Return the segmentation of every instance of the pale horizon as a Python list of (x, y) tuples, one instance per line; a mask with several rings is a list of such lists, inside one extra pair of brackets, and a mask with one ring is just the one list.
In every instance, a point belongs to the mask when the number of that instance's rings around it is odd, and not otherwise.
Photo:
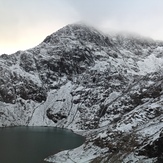
[(28, 0), (29, 1), (23, 0), (22, 1), (16, 0), (0, 0), (0, 18), (1, 22), (0, 31), (0, 54), (4, 53), (9, 54), (13, 53), (19, 50), (25, 50), (34, 47), (39, 44), (49, 35), (66, 25), (79, 22), (83, 22), (87, 23), (104, 32), (105, 33), (109, 33), (110, 31), (119, 32), (126, 31), (124, 32), (134, 33), (157, 40), (163, 40), (163, 9), (162, 11), (163, 1), (161, 0), (136, 0), (138, 1), (130, 0), (126, 0), (122, 1), (118, 0), (77, 0), (79, 1), (73, 0), (34, 0), (36, 1)]

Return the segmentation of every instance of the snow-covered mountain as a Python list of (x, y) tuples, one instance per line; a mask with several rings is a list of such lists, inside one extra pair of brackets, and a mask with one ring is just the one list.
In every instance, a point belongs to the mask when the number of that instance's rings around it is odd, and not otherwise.
[(162, 71), (163, 65), (163, 43), (142, 37), (121, 35), (111, 36), (107, 36), (93, 28), (79, 24), (72, 24), (65, 27), (45, 38), (43, 42), (34, 48), (24, 51), (19, 51), (11, 55), (4, 54), (0, 56), (0, 127), (25, 125), (28, 126), (56, 126), (71, 129), (75, 132), (80, 134), (86, 136), (86, 141), (83, 145), (76, 149), (68, 151), (63, 151), (46, 159), (48, 161), (61, 163), (62, 162), (82, 162), (103, 163), (101, 162), (113, 163), (146, 162), (151, 163), (155, 162), (159, 163), (163, 162), (163, 81), (162, 83), (163, 75)]

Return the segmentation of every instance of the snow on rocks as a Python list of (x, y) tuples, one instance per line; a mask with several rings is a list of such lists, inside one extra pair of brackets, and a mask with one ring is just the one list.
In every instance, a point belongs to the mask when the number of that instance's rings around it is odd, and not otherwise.
[(45, 159), (45, 161), (49, 162), (62, 163), (72, 163), (76, 162), (81, 163), (89, 163), (96, 158), (102, 155), (106, 155), (105, 154), (108, 150), (107, 148), (103, 149), (99, 148), (99, 147), (92, 144), (93, 143), (88, 143), (90, 144), (87, 144), (87, 146), (83, 145), (77, 148), (70, 150), (68, 150), (60, 152), (53, 156), (51, 156)]
[[(24, 125), (31, 126), (53, 126), (70, 129), (85, 136), (87, 140), (83, 145), (75, 149), (60, 152), (53, 156), (48, 157), (46, 160), (52, 162), (100, 162), (104, 161), (111, 162), (125, 162), (129, 161), (138, 162), (139, 160), (145, 162), (146, 160), (141, 149), (148, 150), (148, 146), (152, 148), (151, 153), (158, 141), (162, 141), (160, 134), (162, 129), (163, 97), (162, 92), (163, 87), (162, 80), (163, 75), (161, 70), (163, 63), (162, 55), (163, 45), (161, 42), (157, 42), (139, 37), (135, 37), (119, 35), (115, 36), (106, 36), (93, 28), (78, 24), (73, 24), (65, 27), (45, 38), (43, 42), (34, 48), (24, 51), (20, 51), (12, 55), (0, 55), (0, 127)], [(148, 158), (150, 162), (156, 160), (153, 158)], [(158, 156), (157, 160), (162, 157)], [(158, 153), (156, 151), (156, 158)]]

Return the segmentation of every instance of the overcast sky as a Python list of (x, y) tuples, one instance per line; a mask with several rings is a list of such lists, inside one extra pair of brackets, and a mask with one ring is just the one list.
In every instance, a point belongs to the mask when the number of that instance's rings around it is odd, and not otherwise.
[(5, 53), (9, 54), (14, 52), (18, 50), (24, 50), (28, 48), (31, 48), (41, 43), (44, 38), (48, 35), (54, 32), (60, 28), (68, 24), (79, 22), (84, 22), (94, 26), (105, 32), (109, 33), (111, 31), (125, 31), (137, 33), (142, 35), (156, 39), (163, 40), (163, 0), (0, 0), (0, 54)]

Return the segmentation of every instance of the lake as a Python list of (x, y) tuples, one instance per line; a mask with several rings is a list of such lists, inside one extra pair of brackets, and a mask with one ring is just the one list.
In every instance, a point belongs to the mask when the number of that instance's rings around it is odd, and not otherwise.
[(63, 150), (76, 148), (77, 147), (84, 143), (85, 140), (84, 137), (78, 135), (68, 130), (51, 127), (10, 127), (6, 128), (0, 128), (0, 163), (46, 163), (42, 160), (47, 157), (56, 153)]

